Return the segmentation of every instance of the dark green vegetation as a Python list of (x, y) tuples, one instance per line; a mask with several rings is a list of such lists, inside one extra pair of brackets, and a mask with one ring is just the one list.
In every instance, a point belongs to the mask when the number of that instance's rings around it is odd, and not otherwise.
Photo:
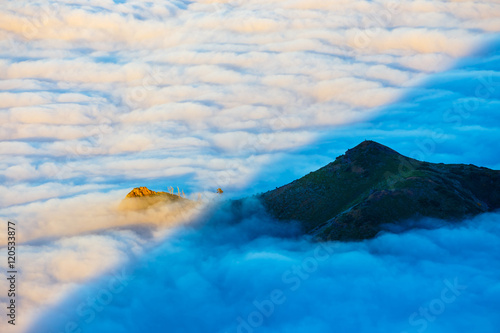
[(406, 157), (387, 147), (372, 141), (365, 141), (324, 167), (286, 185), (258, 196), (269, 213), (280, 220), (295, 220), (301, 222), (306, 232), (313, 235), (319, 240), (356, 240), (372, 238), (380, 231), (383, 224), (401, 222), (416, 217), (430, 217), (453, 221), (500, 208), (500, 171), (477, 167), (473, 165), (450, 165), (422, 162)]

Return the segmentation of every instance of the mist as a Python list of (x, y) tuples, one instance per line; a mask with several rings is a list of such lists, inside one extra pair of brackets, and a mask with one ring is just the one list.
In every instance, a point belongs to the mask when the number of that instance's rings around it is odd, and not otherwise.
[(459, 331), (496, 332), (499, 326), (500, 288), (498, 277), (500, 270), (500, 213), (491, 213), (451, 225), (435, 220), (412, 221), (412, 229), (399, 233), (383, 232), (374, 239), (360, 242), (340, 242), (316, 243), (302, 236), (297, 225), (271, 220), (253, 201), (236, 211), (228, 206), (215, 209), (200, 222), (179, 227), (159, 245), (113, 273), (106, 274), (81, 288), (56, 306), (45, 310), (29, 332), (38, 332), (38, 327), (46, 327), (48, 332), (189, 332), (453, 332)]
[[(178, 226), (196, 221), (198, 215), (207, 209), (209, 202), (201, 202), (171, 203), (167, 205), (155, 205), (147, 209), (128, 209), (130, 202), (122, 201), (126, 193), (120, 190), (101, 193), (82, 194), (66, 198), (56, 198), (41, 202), (35, 202), (21, 206), (14, 206), (2, 212), (10, 216), (19, 231), (16, 238), (21, 292), (17, 294), (19, 312), (23, 314), (23, 320), (12, 327), (5, 321), (0, 321), (0, 331), (5, 332), (24, 332), (33, 319), (48, 306), (52, 306), (73, 292), (102, 275), (128, 264), (136, 258), (153, 248)], [(7, 237), (0, 241), (0, 252), (7, 255)], [(8, 304), (7, 293), (0, 295), (0, 307), (5, 308)], [(0, 289), (8, 291), (8, 280), (0, 279)], [(0, 269), (8, 271), (7, 261), (0, 261)]]

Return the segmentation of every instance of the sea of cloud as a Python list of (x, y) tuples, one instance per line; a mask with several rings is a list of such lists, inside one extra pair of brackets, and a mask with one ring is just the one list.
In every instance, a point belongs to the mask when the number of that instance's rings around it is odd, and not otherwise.
[[(202, 331), (234, 331), (248, 324), (256, 302), (267, 300), (274, 289), (283, 289), (287, 301), (262, 322), (261, 331), (328, 331), (337, 322), (340, 331), (393, 329), (411, 332), (423, 327), (423, 321), (411, 326), (408, 317), (440, 296), (440, 291), (456, 278), (469, 288), (435, 320), (427, 319), (429, 332), (446, 332), (484, 322), (483, 333), (498, 325), (488, 311), (498, 306), (498, 287), (491, 278), (498, 260), (496, 215), (487, 215), (453, 230), (423, 230), (397, 235), (388, 234), (367, 243), (341, 244), (294, 293), (291, 283), (282, 282), (282, 272), (316, 253), (316, 244), (280, 234), (275, 222), (254, 211), (243, 217), (227, 213), (224, 220), (244, 221), (230, 228), (224, 223), (212, 234), (213, 218), (202, 229), (184, 226), (200, 220), (201, 208), (192, 213), (164, 208), (141, 212), (121, 212), (116, 207), (131, 187), (146, 185), (157, 191), (177, 184), (189, 194), (223, 188), (227, 196), (241, 196), (274, 188), (324, 165), (364, 139), (375, 139), (407, 155), (436, 162), (469, 163), (500, 169), (500, 158), (495, 149), (500, 136), (500, 84), (498, 48), (500, 5), (492, 1), (312, 1), (308, 0), (192, 1), (11, 1), (0, 4), (0, 218), (17, 221), (21, 275), (20, 307), (23, 315), (16, 332), (27, 330), (36, 320), (48, 326), (54, 317), (54, 332), (65, 332), (68, 318), (89, 331), (139, 329), (132, 312), (126, 321), (120, 312), (137, 311), (154, 332), (160, 315), (174, 330), (190, 332), (198, 321)], [(103, 314), (87, 324), (88, 311), (81, 318), (73, 308), (102, 289), (114, 298)], [(64, 300), (73, 306), (46, 312)], [(145, 279), (140, 270), (147, 270), (158, 279)], [(3, 309), (8, 299), (1, 295), (0, 305)], [(0, 331), (11, 329), (2, 320)], [(0, 239), (2, 254), (6, 239)], [(0, 280), (1, 291), (8, 281)]]
[[(92, 1), (50, 1), (8, 2), (0, 6), (0, 175), (3, 186), (17, 189), (34, 188), (26, 197), (15, 192), (7, 198), (0, 198), (0, 207), (74, 194), (75, 186), (90, 185), (127, 189), (136, 185), (181, 185), (188, 192), (201, 192), (221, 187), (236, 195), (246, 192), (263, 169), (275, 171), (276, 160), (293, 159), (293, 151), (310, 145), (321, 139), (321, 132), (334, 133), (338, 127), (370, 121), (384, 105), (398, 100), (432, 74), (452, 68), (457, 60), (470, 55), (481, 46), (492, 42), (500, 30), (500, 6), (493, 1), (305, 1), (291, 0), (269, 1)], [(350, 147), (340, 142), (335, 148), (336, 154)], [(319, 160), (312, 160), (309, 167), (319, 166)], [(460, 154), (447, 152), (452, 159)]]
[[(105, 193), (83, 194), (66, 198), (55, 198), (42, 202), (35, 202), (21, 206), (15, 206), (7, 213), (12, 216), (21, 216), (23, 220), (17, 219), (8, 219), (16, 224), (16, 260), (15, 267), (18, 272), (16, 286), (17, 291), (16, 295), (18, 319), (16, 326), (9, 325), (5, 319), (0, 322), (0, 332), (25, 332), (36, 316), (63, 299), (76, 290), (83, 287), (103, 274), (115, 271), (121, 267), (129, 264), (156, 246), (180, 225), (199, 220), (199, 215), (207, 209), (207, 203), (172, 203), (168, 205), (157, 205), (145, 210), (132, 210), (122, 203), (121, 191), (112, 191)], [(0, 307), (6, 310), (10, 300), (6, 292), (0, 295)], [(7, 236), (0, 241), (1, 256), (7, 259)], [(3, 277), (0, 281), (0, 290), (9, 291), (10, 281)], [(4, 272), (10, 271), (6, 260), (1, 260), (0, 269)], [(3, 225), (7, 228), (7, 219)]]
[(376, 238), (368, 241), (347, 243), (315, 243), (301, 237), (297, 226), (272, 220), (253, 202), (247, 202), (241, 211), (219, 206), (203, 218), (204, 222), (186, 226), (167, 236), (161, 244), (132, 261), (69, 294), (59, 304), (44, 309), (28, 332), (40, 332), (40, 326), (48, 332), (169, 332), (251, 333), (256, 332), (454, 332), (462, 330), (478, 332), (497, 332), (500, 322), (497, 311), (500, 305), (500, 223), (500, 213), (490, 213), (453, 225), (447, 225), (439, 221), (413, 221), (413, 229), (400, 233), (383, 232)]

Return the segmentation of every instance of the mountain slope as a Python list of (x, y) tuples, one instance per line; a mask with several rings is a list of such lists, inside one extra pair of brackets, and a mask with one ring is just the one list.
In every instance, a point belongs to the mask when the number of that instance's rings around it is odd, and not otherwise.
[(279, 219), (300, 221), (306, 232), (315, 236), (320, 240), (347, 240), (364, 239), (374, 237), (381, 229), (381, 224), (394, 223), (415, 217), (424, 216), (456, 221), (470, 216), (500, 208), (500, 172), (471, 165), (449, 165), (424, 162), (406, 157), (387, 147), (372, 141), (365, 141), (324, 167), (284, 186), (257, 196), (269, 213)]

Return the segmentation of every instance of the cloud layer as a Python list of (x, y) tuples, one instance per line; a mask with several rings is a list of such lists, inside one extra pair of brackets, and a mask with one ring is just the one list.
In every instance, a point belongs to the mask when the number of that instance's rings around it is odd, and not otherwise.
[[(0, 6), (0, 87), (0, 151), (2, 155), (1, 180), (9, 186), (14, 184), (69, 183), (103, 184), (109, 178), (122, 189), (153, 179), (166, 183), (176, 182), (192, 192), (222, 187), (237, 195), (250, 184), (261, 168), (269, 166), (276, 156), (310, 144), (318, 139), (318, 132), (371, 119), (379, 107), (396, 100), (410, 87), (417, 85), (424, 76), (450, 68), (458, 58), (468, 55), (480, 45), (488, 42), (500, 29), (497, 18), (500, 14), (499, 5), (489, 1), (462, 2), (424, 1), (265, 1), (152, 1), (148, 2), (124, 1), (52, 2), (8, 3)], [(34, 199), (14, 200), (17, 205)], [(0, 204), (5, 207), (14, 202), (8, 200)]]
[(136, 332), (145, 329), (152, 332), (246, 332), (405, 332), (454, 332), (463, 327), (479, 332), (495, 332), (500, 323), (496, 311), (499, 305), (500, 230), (498, 214), (486, 214), (460, 224), (438, 228), (440, 221), (419, 221), (420, 228), (400, 234), (384, 233), (375, 239), (363, 242), (316, 244), (294, 236), (293, 227), (273, 221), (257, 209), (255, 203), (250, 203), (241, 215), (222, 209), (216, 211), (201, 228), (180, 230), (128, 268), (124, 274), (122, 288), (110, 288), (110, 281), (116, 280), (116, 273), (107, 275), (70, 296), (58, 306), (47, 310), (48, 316), (42, 316), (32, 331), (41, 326), (58, 332), (69, 326), (82, 332)]
[[(88, 331), (127, 331), (146, 327), (158, 331), (156, 315), (177, 331), (255, 332), (348, 331), (415, 332), (427, 325), (427, 332), (446, 332), (466, 329), (489, 333), (500, 324), (489, 311), (498, 307), (498, 231), (498, 215), (486, 215), (457, 228), (438, 230), (419, 230), (400, 235), (386, 234), (372, 241), (318, 250), (315, 244), (281, 235), (280, 227), (259, 212), (251, 211), (243, 219), (221, 210), (215, 217), (225, 222), (176, 229), (197, 216), (161, 208), (141, 213), (125, 213), (115, 210), (119, 201), (133, 186), (146, 185), (157, 191), (178, 184), (195, 198), (194, 192), (211, 192), (219, 186), (231, 197), (272, 189), (324, 165), (365, 138), (375, 139), (411, 156), (436, 162), (469, 163), (500, 169), (499, 155), (493, 153), (500, 136), (498, 53), (500, 5), (492, 1), (322, 1), (288, 0), (106, 1), (10, 2), (0, 5), (0, 217), (18, 221), (22, 264), (22, 331), (37, 322), (62, 332), (73, 321)], [(297, 266), (314, 264), (319, 266), (305, 278), (283, 274)], [(86, 297), (111, 300), (104, 310), (95, 310)], [(443, 291), (456, 280), (468, 287), (459, 295)], [(433, 306), (438, 319), (423, 318), (419, 308)], [(266, 316), (265, 303), (273, 298), (276, 302), (272, 315)], [(264, 307), (261, 327), (254, 324), (260, 320), (254, 302)], [(59, 309), (43, 319), (47, 307)], [(148, 272), (157, 278), (145, 280), (141, 272)], [(229, 227), (228, 222), (241, 221), (241, 225)], [(153, 250), (167, 236), (168, 241)]]
[[(18, 287), (19, 292), (16, 296), (18, 314), (22, 313), (24, 320), (18, 320), (15, 328), (2, 319), (0, 326), (1, 332), (25, 332), (36, 316), (42, 313), (47, 306), (53, 306), (75, 291), (110, 271), (120, 275), (120, 269), (141, 257), (173, 231), (175, 227), (192, 221), (206, 208), (202, 204), (186, 206), (175, 203), (167, 206), (156, 206), (147, 210), (131, 211), (119, 207), (121, 192), (110, 192), (105, 194), (81, 194), (64, 198), (55, 198), (42, 202), (35, 202), (22, 206), (15, 206), (8, 214), (12, 216), (21, 216), (23, 220), (13, 220), (16, 224)], [(0, 240), (0, 254), (7, 256), (7, 237)], [(0, 306), (5, 309), (9, 300), (6, 293), (0, 296)], [(0, 289), (8, 290), (9, 282), (3, 278), (0, 282)], [(1, 261), (0, 268), (8, 272), (7, 261)]]

